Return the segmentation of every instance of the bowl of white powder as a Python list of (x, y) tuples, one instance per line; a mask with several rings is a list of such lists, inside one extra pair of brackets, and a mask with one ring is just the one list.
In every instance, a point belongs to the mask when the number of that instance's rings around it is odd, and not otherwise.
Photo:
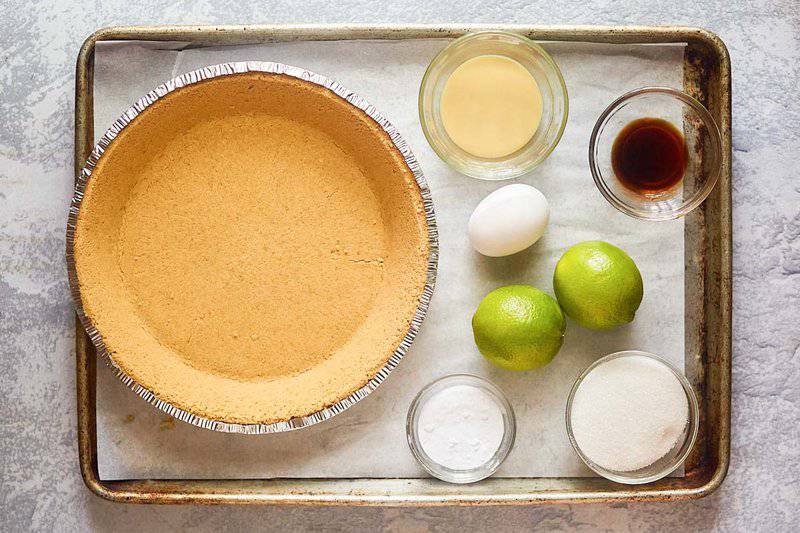
[(616, 482), (628, 484), (641, 484), (656, 481), (675, 471), (684, 461), (694, 445), (699, 423), (699, 411), (695, 393), (684, 375), (663, 359), (651, 353), (633, 350), (614, 353), (599, 359), (583, 371), (574, 384), (568, 398), (566, 413), (567, 433), (574, 449), (586, 465), (599, 475)]
[(501, 390), (490, 382), (476, 376), (465, 374), (455, 374), (436, 380), (421, 390), (410, 406), (407, 419), (407, 437), (412, 453), (425, 470), (435, 477), (451, 483), (472, 483), (492, 475), (506, 458), (514, 443), (516, 429), (513, 409)]

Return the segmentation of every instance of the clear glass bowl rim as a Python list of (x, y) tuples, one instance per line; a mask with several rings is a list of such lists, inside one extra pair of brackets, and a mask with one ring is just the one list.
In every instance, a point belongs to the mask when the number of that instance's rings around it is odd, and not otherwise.
[[(564, 78), (560, 68), (549, 53), (540, 45), (522, 34), (511, 31), (499, 30), (484, 30), (468, 33), (455, 39), (436, 54), (427, 67), (421, 81), (418, 96), (418, 112), (422, 131), (429, 145), (441, 160), (457, 171), (470, 177), (490, 181), (503, 181), (517, 178), (529, 172), (549, 157), (560, 141), (567, 125), (569, 114), (569, 99), (568, 92)], [(541, 56), (546, 64), (556, 73), (559, 84), (560, 93), (563, 99), (563, 111), (561, 115), (558, 130), (552, 141), (539, 156), (528, 160), (523, 164), (499, 177), (491, 177), (487, 174), (470, 171), (455, 163), (448, 153), (437, 146), (437, 141), (433, 138), (425, 118), (424, 106), (425, 100), (424, 95), (426, 86), (429, 82), (433, 69), (443, 61), (448, 51), (457, 46), (469, 41), (481, 39), (489, 36), (499, 36), (515, 40), (537, 51)], [(467, 154), (472, 161), (485, 162), (491, 160), (483, 160)]]
[[(486, 379), (476, 375), (464, 373), (446, 375), (434, 380), (422, 388), (413, 399), (408, 410), (406, 421), (406, 435), (409, 447), (418, 463), (431, 475), (443, 481), (459, 484), (473, 483), (492, 476), (504, 461), (514, 445), (516, 434), (516, 422), (513, 408), (502, 390), (494, 384)], [(439, 464), (429, 457), (422, 448), (416, 437), (415, 424), (415, 414), (419, 409), (421, 400), (436, 386), (450, 380), (455, 381), (468, 381), (469, 385), (488, 390), (499, 402), (501, 410), (504, 416), (504, 436), (497, 451), (489, 462), (472, 469), (452, 469)]]
[[(640, 350), (624, 350), (605, 355), (586, 367), (576, 379), (569, 393), (565, 416), (567, 433), (571, 444), (576, 453), (588, 468), (604, 478), (620, 483), (632, 485), (644, 484), (659, 480), (676, 470), (686, 459), (693, 448), (697, 438), (699, 422), (699, 406), (695, 391), (685, 376), (670, 363), (661, 357), (652, 353)], [(576, 440), (572, 429), (571, 418), (571, 409), (575, 394), (585, 377), (597, 367), (611, 360), (630, 356), (643, 356), (661, 363), (673, 373), (681, 384), (686, 394), (689, 407), (689, 428), (686, 439), (682, 445), (685, 449), (662, 469), (648, 476), (638, 477), (631, 477), (628, 472), (617, 472), (602, 467), (596, 464), (584, 455)]]
[[(680, 90), (663, 86), (647, 86), (632, 90), (622, 95), (608, 105), (598, 118), (592, 131), (589, 144), (589, 164), (593, 179), (597, 187), (608, 202), (620, 211), (632, 217), (642, 220), (672, 220), (686, 215), (702, 203), (709, 195), (717, 183), (721, 169), (721, 135), (716, 122), (703, 104), (693, 97)], [(608, 186), (597, 161), (596, 153), (600, 133), (612, 115), (631, 99), (648, 94), (664, 94), (677, 99), (691, 107), (698, 115), (705, 125), (710, 137), (710, 153), (714, 161), (710, 168), (711, 174), (700, 189), (690, 198), (684, 201), (679, 208), (669, 211), (655, 213), (637, 208), (616, 195)]]

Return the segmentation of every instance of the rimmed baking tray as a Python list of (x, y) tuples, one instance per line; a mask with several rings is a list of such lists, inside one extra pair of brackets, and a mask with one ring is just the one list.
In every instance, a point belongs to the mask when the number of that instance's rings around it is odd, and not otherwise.
[(453, 38), (474, 30), (501, 29), (522, 33), (535, 40), (630, 44), (641, 43), (684, 43), (684, 90), (706, 104), (723, 134), (722, 172), (717, 186), (705, 203), (685, 220), (686, 353), (685, 370), (700, 398), (701, 420), (699, 439), (686, 463), (684, 478), (669, 478), (644, 486), (631, 487), (596, 478), (497, 478), (466, 486), (446, 484), (430, 478), (386, 479), (355, 478), (339, 479), (275, 479), (241, 480), (137, 479), (106, 481), (99, 478), (97, 462), (96, 409), (96, 353), (80, 323), (76, 322), (76, 346), (79, 456), (82, 475), (91, 492), (110, 500), (138, 503), (186, 503), (396, 505), (481, 505), (685, 500), (705, 496), (720, 486), (728, 468), (730, 436), (731, 336), (731, 143), (730, 60), (722, 40), (704, 29), (679, 27), (614, 27), (502, 25), (260, 26), (180, 26), (103, 28), (90, 36), (79, 51), (76, 78), (75, 161), (76, 174), (83, 166), (93, 145), (93, 63), (95, 46), (98, 41), (183, 41), (195, 46), (253, 44), (279, 41), (316, 40)]

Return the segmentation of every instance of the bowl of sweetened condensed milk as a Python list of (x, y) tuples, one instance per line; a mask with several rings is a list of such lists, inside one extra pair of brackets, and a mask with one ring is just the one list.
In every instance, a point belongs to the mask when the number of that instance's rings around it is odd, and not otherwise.
[(529, 172), (550, 154), (561, 138), (568, 116), (567, 90), (559, 67), (542, 47), (522, 35), (506, 32), (488, 31), (469, 34), (453, 41), (433, 59), (422, 80), (419, 98), (420, 121), (426, 138), (439, 157), (460, 173), (480, 179), (498, 180), (514, 178)]

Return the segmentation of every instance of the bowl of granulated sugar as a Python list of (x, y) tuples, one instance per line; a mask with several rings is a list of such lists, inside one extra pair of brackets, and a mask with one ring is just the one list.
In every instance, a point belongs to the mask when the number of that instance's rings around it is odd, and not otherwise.
[(568, 436), (576, 452), (586, 465), (597, 474), (616, 482), (628, 484), (641, 484), (656, 481), (676, 471), (687, 457), (694, 444), (698, 430), (699, 412), (695, 393), (684, 375), (661, 357), (642, 351), (624, 351), (608, 355), (598, 360), (583, 371), (573, 386), (567, 402), (566, 419)]

